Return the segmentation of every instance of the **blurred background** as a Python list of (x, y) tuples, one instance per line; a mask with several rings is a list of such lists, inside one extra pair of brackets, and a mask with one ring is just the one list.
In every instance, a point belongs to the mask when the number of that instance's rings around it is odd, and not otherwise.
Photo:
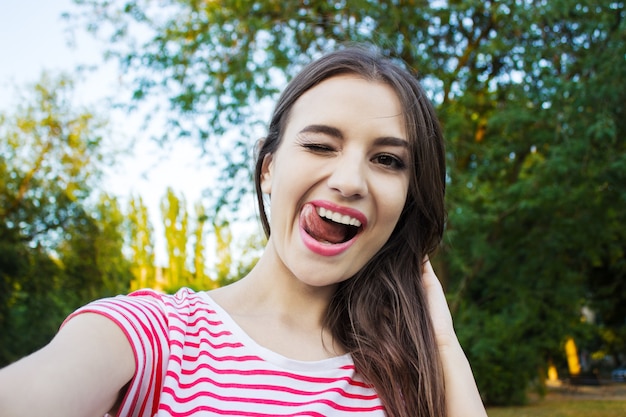
[[(0, 365), (5, 365), (47, 343), (68, 313), (90, 300), (148, 287), (171, 292), (183, 285), (206, 290), (243, 277), (256, 260), (264, 242), (253, 203), (251, 174), (253, 145), (262, 136), (277, 93), (304, 64), (330, 50), (351, 42), (367, 42), (417, 73), (438, 111), (448, 143), (447, 230), (433, 264), (446, 288), (458, 334), (472, 365), (484, 400), (489, 406), (523, 404), (555, 387), (620, 386), (626, 361), (626, 9), (624, 1), (522, 0), (484, 1), (356, 0), (352, 1), (198, 0), (82, 0), (51, 2), (33, 0), (0, 4), (1, 27), (0, 104)], [(626, 398), (622, 398), (616, 415), (624, 415)]]

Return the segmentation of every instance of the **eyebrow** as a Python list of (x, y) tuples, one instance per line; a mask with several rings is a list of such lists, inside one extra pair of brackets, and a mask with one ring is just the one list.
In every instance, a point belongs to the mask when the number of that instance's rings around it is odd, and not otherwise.
[(303, 128), (299, 133), (319, 133), (323, 134), (339, 139), (345, 139), (342, 133), (339, 129), (326, 125), (320, 125), (317, 124), (313, 125), (309, 125)]
[(395, 137), (382, 137), (375, 139), (374, 143), (379, 146), (393, 146), (407, 148), (409, 147), (408, 142), (407, 140)]
[[(342, 140), (345, 138), (341, 130), (331, 126), (325, 125), (313, 124), (315, 125), (309, 125), (303, 128), (299, 133), (318, 133), (323, 134)], [(408, 141), (404, 139), (391, 136), (385, 136), (383, 137), (379, 137), (374, 140), (375, 145), (382, 146), (394, 146), (399, 147), (408, 148)]]

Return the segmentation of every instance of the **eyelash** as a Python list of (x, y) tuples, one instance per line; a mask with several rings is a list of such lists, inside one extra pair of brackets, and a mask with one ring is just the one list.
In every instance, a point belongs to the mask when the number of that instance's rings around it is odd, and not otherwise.
[(310, 151), (318, 153), (322, 153), (333, 152), (334, 150), (333, 148), (327, 145), (316, 143), (309, 143), (301, 145), (305, 148)]
[[(385, 167), (395, 170), (402, 170), (406, 168), (405, 162), (400, 158), (392, 154), (383, 153), (376, 155), (370, 160)], [(301, 145), (306, 149), (312, 152), (320, 154), (334, 152), (334, 148), (330, 146), (322, 144), (316, 143), (308, 143)]]
[[(405, 162), (401, 159), (391, 154), (377, 154), (372, 160), (377, 162), (386, 167), (390, 167), (391, 169), (398, 170), (402, 170), (406, 168)], [(387, 159), (391, 162), (390, 164), (382, 163), (381, 158)]]

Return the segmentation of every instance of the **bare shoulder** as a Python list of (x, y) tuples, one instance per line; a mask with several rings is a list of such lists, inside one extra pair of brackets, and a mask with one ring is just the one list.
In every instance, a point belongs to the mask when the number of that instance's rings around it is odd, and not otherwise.
[(0, 407), (7, 416), (31, 416), (40, 414), (66, 416), (104, 415), (113, 406), (121, 389), (135, 374), (135, 361), (133, 351), (124, 333), (114, 322), (103, 316), (91, 313), (82, 313), (70, 319), (47, 346), (0, 371)]

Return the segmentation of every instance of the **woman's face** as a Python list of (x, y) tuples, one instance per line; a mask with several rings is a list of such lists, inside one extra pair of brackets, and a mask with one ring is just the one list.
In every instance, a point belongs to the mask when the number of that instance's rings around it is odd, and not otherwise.
[(270, 216), (271, 236), (266, 250), (273, 251), (283, 268), (302, 282), (316, 287), (336, 284), (352, 276), (365, 265), (389, 238), (399, 218), (406, 200), (410, 173), (408, 143), (400, 101), (391, 87), (383, 83), (367, 81), (355, 75), (341, 75), (326, 80), (306, 92), (294, 103), (280, 144), (276, 152), (264, 160), (260, 186), (264, 193), (270, 194)]

